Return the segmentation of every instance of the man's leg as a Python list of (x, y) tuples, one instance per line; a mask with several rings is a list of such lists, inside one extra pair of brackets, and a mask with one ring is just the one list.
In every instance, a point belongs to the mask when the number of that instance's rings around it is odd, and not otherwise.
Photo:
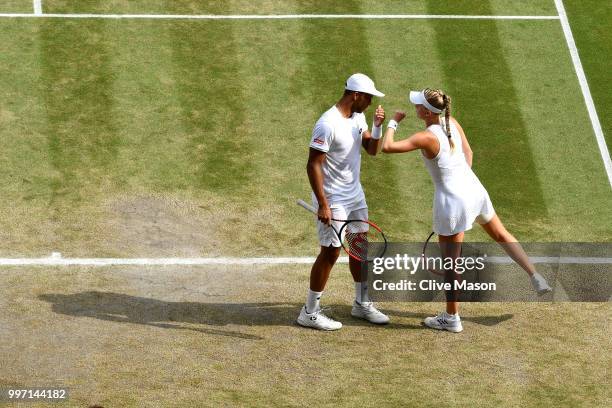
[[(321, 313), (320, 300), (324, 289), (332, 269), (340, 253), (340, 249), (341, 243), (333, 229), (329, 226), (318, 221), (316, 222), (320, 246), (320, 252), (311, 269), (310, 282), (306, 303), (302, 309), (298, 318), (297, 323), (303, 326), (321, 330), (337, 330), (343, 327), (341, 323), (333, 320)], [(337, 219), (345, 219), (346, 215), (343, 208), (338, 206), (332, 208), (333, 217)]]
[(311, 269), (310, 280), (310, 289), (316, 291), (323, 291), (332, 269), (340, 254), (340, 248), (331, 246), (327, 247), (321, 246), (321, 250), (314, 263)]
[(340, 248), (332, 246), (326, 247), (321, 245), (321, 251), (312, 267), (310, 278), (310, 286), (305, 306), (303, 307), (297, 320), (298, 324), (305, 327), (309, 327), (320, 330), (339, 330), (343, 325), (321, 313), (320, 302), (321, 297), (332, 268), (334, 265), (340, 253)]
[(320, 298), (330, 275), (332, 269), (340, 253), (340, 248), (331, 246), (327, 247), (321, 246), (321, 250), (311, 269), (310, 280), (310, 288), (307, 300), (306, 307), (308, 313), (312, 313), (320, 309)]
[(368, 302), (370, 301), (368, 293), (367, 282), (367, 272), (363, 274), (362, 267), (362, 262), (359, 261), (349, 256), (349, 268), (355, 284), (355, 298), (359, 303)]
[[(363, 263), (349, 256), (349, 267), (355, 286), (355, 300), (352, 307), (351, 316), (363, 319), (375, 324), (385, 324), (389, 323), (389, 318), (374, 306), (369, 297), (367, 281), (367, 270), (363, 271), (364, 266)], [(364, 201), (364, 207), (353, 211), (348, 215), (349, 219), (353, 219), (368, 220), (368, 211)], [(361, 235), (360, 239), (367, 241), (367, 230), (361, 231), (351, 231), (346, 233), (357, 234)]]

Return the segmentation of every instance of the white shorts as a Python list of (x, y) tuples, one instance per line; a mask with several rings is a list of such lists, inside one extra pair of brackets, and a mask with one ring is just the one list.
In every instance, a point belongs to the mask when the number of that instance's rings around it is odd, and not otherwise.
[(488, 210), (488, 212), (487, 213), (478, 215), (475, 220), (478, 224), (483, 225), (488, 223), (493, 219), (496, 214), (492, 207)]
[[(332, 218), (340, 220), (349, 220), (353, 219), (368, 220), (368, 209), (365, 200), (361, 200), (361, 201), (351, 206), (335, 204), (329, 205), (332, 213)], [(317, 219), (316, 222), (320, 246), (327, 247), (331, 246), (336, 247), (341, 247), (341, 242), (335, 231), (329, 226), (324, 224)], [(351, 229), (352, 225), (350, 223), (342, 232), (343, 236), (346, 231), (354, 233), (367, 232), (369, 227), (367, 224), (359, 223), (361, 227), (360, 230)], [(338, 233), (344, 222), (332, 221), (332, 224)], [(313, 205), (318, 209), (318, 204), (314, 201)]]

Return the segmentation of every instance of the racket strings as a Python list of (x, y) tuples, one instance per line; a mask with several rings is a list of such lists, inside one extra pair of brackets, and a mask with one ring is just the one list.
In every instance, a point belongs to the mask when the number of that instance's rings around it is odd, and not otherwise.
[(350, 222), (351, 224), (344, 235), (344, 242), (347, 252), (362, 260), (367, 260), (379, 256), (384, 252), (384, 248), (370, 245), (375, 243), (384, 244), (386, 241), (382, 232), (372, 227), (368, 223), (361, 221)]
[(345, 243), (349, 252), (357, 256), (362, 259), (366, 259), (368, 250), (368, 232), (360, 232), (356, 233), (348, 232), (345, 235)]

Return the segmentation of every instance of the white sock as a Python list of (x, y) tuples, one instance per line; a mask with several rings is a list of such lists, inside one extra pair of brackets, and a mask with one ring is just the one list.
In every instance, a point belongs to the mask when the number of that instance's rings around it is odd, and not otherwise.
[(368, 293), (368, 289), (367, 282), (355, 282), (355, 299), (358, 303), (362, 304), (363, 303), (370, 302), (370, 299)]
[(309, 289), (307, 298), (306, 307), (306, 312), (308, 313), (312, 313), (320, 309), (320, 300), (323, 292), (316, 292)]

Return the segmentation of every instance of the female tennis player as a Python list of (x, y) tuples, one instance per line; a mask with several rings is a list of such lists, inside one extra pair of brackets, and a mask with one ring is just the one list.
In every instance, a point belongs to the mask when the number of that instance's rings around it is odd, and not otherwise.
[[(538, 274), (521, 246), (514, 237), (507, 231), (494, 210), (489, 195), (472, 170), (473, 154), (462, 127), (450, 114), (451, 98), (441, 90), (428, 88), (421, 91), (411, 91), (409, 95), (410, 102), (415, 105), (417, 117), (425, 122), (426, 129), (400, 141), (394, 141), (394, 135), (399, 123), (406, 116), (404, 112), (397, 111), (388, 125), (385, 135), (382, 151), (386, 153), (400, 153), (420, 150), (426, 167), (432, 178), (435, 188), (433, 211), (433, 230), (438, 235), (443, 257), (459, 258), (465, 231), (470, 230), (475, 220), (479, 223), (492, 239), (501, 244), (510, 257), (526, 271), (535, 290), (539, 295), (552, 290), (544, 278)], [(463, 330), (458, 311), (458, 304), (455, 291), (447, 291), (447, 301), (446, 312), (442, 312), (438, 316), (425, 318), (424, 324), (435, 329), (459, 332)], [(448, 270), (444, 280), (454, 282), (454, 273)]]

